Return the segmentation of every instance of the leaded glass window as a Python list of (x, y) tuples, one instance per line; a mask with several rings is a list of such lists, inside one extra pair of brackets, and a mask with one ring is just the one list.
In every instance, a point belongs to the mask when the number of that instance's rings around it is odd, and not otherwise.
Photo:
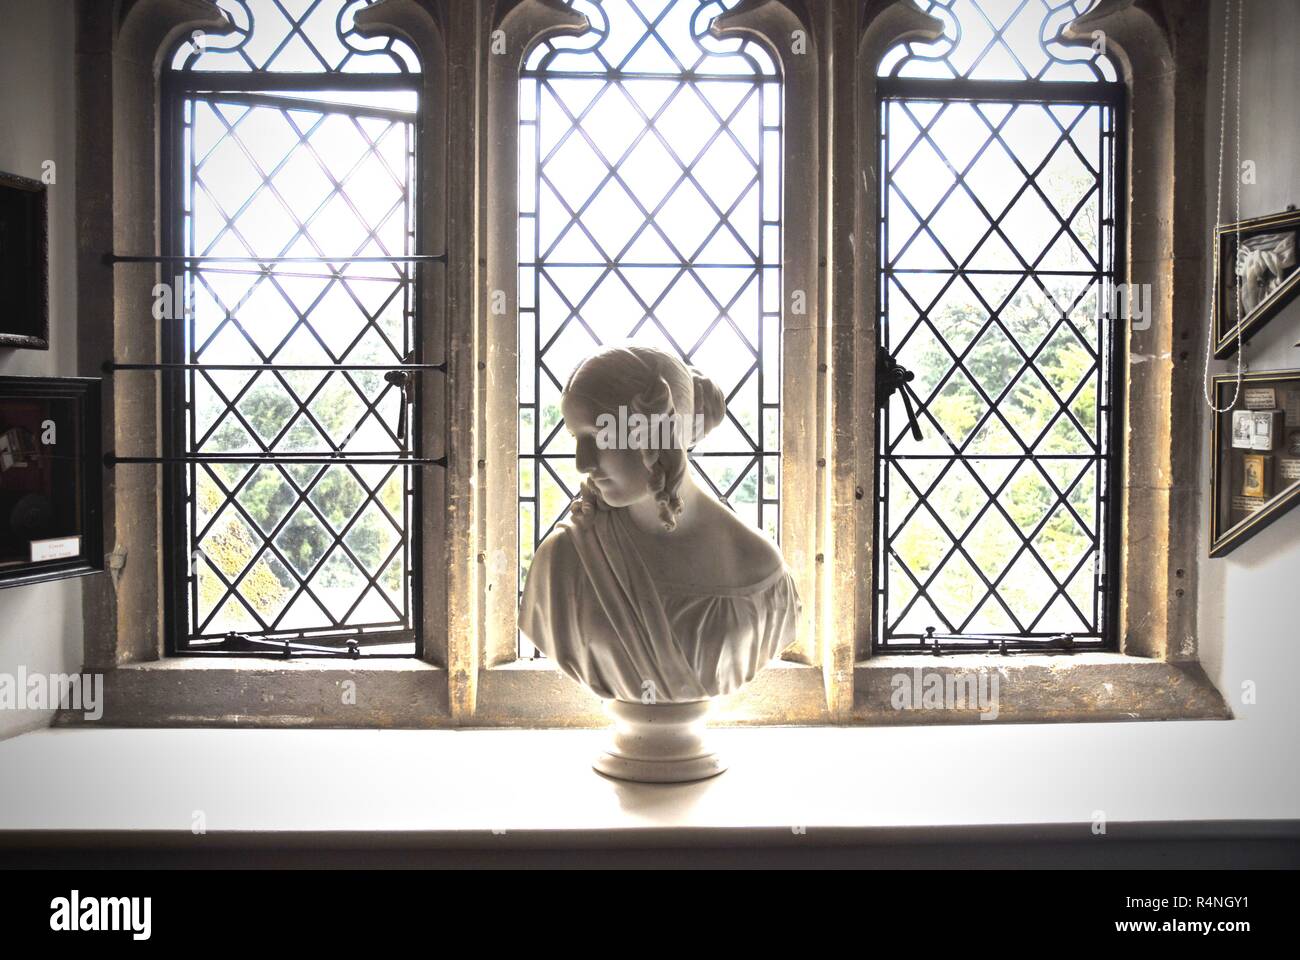
[(883, 399), (878, 423), (877, 649), (900, 650), (960, 645), (1038, 646), (1054, 640), (1082, 648), (1112, 644), (1116, 339), (1111, 314), (1116, 289), (1117, 175), (1123, 96), (1110, 62), (1095, 49), (1054, 43), (1061, 29), (1091, 6), (1090, 0), (932, 0), (919, 5), (947, 26), (941, 41), (903, 44), (884, 58), (880, 68), (881, 214), (879, 335), (882, 375), (915, 378)]
[(878, 76), (1009, 81), (1088, 82), (1113, 82), (1117, 79), (1113, 64), (1094, 47), (1068, 46), (1056, 40), (1063, 29), (1094, 5), (1094, 0), (920, 0), (919, 6), (927, 14), (944, 22), (944, 37), (930, 43), (915, 41), (898, 45), (883, 58), (878, 71)]
[(290, 640), (311, 650), (411, 656), (418, 653), (419, 577), (412, 563), (419, 498), (417, 469), (402, 462), (414, 453), (420, 413), (407, 367), (420, 361), (416, 205), (418, 61), (407, 44), (388, 38), (363, 38), (353, 18), (370, 0), (217, 0), (236, 30), (228, 35), (195, 35), (181, 45), (163, 79), (166, 251), (178, 259), (169, 273), (184, 306), (162, 324), (165, 359), (183, 366), (165, 380), (168, 449), (189, 462), (168, 469), (169, 562), (177, 587), (169, 601), (169, 637), (175, 652), (202, 652), (230, 637)]
[(712, 38), (707, 28), (734, 0), (570, 0), (592, 25), (583, 37), (546, 40), (530, 52), (520, 79), (519, 170), (519, 583), (521, 587), (535, 547), (565, 514), (578, 489), (573, 443), (560, 417), (560, 392), (576, 364), (599, 344), (628, 337), (679, 355), (716, 381), (727, 396), (728, 418), (691, 453), (696, 477), (746, 520), (776, 540), (779, 531), (781, 376), (781, 200), (782, 88), (772, 57), (752, 40)]

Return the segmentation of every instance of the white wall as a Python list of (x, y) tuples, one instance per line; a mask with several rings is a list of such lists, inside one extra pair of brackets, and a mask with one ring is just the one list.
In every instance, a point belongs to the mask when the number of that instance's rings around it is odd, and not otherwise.
[[(0, 349), (0, 375), (73, 376), (77, 373), (76, 318), (74, 0), (0, 0), (0, 170), (39, 180), (45, 160), (55, 161), (56, 182), (49, 187), (50, 295), (50, 351)], [(81, 584), (78, 579), (0, 590), (0, 673), (14, 673), (20, 665), (30, 672), (72, 672), (80, 669), (82, 654)], [(54, 713), (0, 710), (0, 738), (49, 723)]]
[[(1300, 511), (1293, 511), (1224, 558), (1207, 560), (1208, 530), (1203, 528), (1200, 567), (1200, 637), (1203, 662), (1241, 721), (1260, 739), (1293, 738), (1300, 729), (1300, 701), (1291, 685), (1300, 661)], [(1240, 218), (1237, 213), (1236, 150), (1236, 67), (1231, 68), (1227, 97), (1227, 131), (1220, 224), (1282, 211), (1290, 204), (1300, 205), (1300, 115), (1294, 98), (1300, 87), (1300, 3), (1245, 0), (1244, 69), (1241, 73), (1240, 160), (1254, 162), (1257, 182), (1240, 186)], [(1210, 75), (1206, 135), (1208, 224), (1216, 223), (1215, 181), (1218, 174), (1223, 73), (1225, 0), (1214, 0), (1211, 16)], [(1245, 355), (1247, 370), (1300, 369), (1300, 299), (1292, 302), (1247, 344)], [(1201, 479), (1203, 517), (1208, 514), (1209, 453), (1207, 440)], [(1256, 684), (1258, 703), (1242, 704), (1242, 687), (1247, 681)], [(1211, 363), (1212, 373), (1234, 373), (1236, 357)], [(1207, 409), (1203, 428), (1207, 439), (1212, 417)], [(1235, 61), (1235, 32), (1227, 49)]]

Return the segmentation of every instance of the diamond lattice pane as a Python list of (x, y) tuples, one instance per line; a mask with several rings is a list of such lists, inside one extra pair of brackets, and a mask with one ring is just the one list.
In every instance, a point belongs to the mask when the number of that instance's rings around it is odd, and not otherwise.
[[(257, 458), (255, 463), (213, 462), (188, 467), (196, 501), (189, 514), (189, 535), (194, 548), (187, 643), (231, 633), (273, 636), (304, 634), (319, 639), (377, 631), (413, 633), (408, 526), (412, 499), (411, 467), (343, 462), (343, 455), (397, 456), (411, 450), (409, 400), (382, 368), (411, 362), (415, 354), (416, 275), (405, 261), (415, 251), (415, 116), (394, 94), (376, 94), (368, 111), (364, 95), (352, 95), (348, 106), (298, 90), (285, 96), (262, 90), (192, 95), (185, 102), (184, 152), (190, 208), (182, 223), (185, 254), (205, 258), (176, 275), (188, 292), (183, 357), (189, 364), (184, 452), (194, 457)], [(259, 24), (224, 56), (252, 57), (250, 70), (306, 63), (316, 42), (328, 69), (353, 70), (347, 35), (332, 46), (323, 40), (327, 8), (332, 32), (338, 4), (307, 2), (250, 4)], [(279, 29), (285, 48), (276, 54), (260, 29)]]
[[(1109, 465), (1106, 398), (1110, 389), (1110, 333), (1098, 310), (1113, 278), (1113, 264), (1101, 262), (1114, 200), (1101, 158), (1113, 155), (1113, 116), (1099, 104), (943, 102), (886, 99), (888, 168), (883, 177), (884, 314), (879, 342), (911, 374), (918, 439), (900, 393), (895, 393), (881, 412), (880, 531), (879, 617), (881, 644), (907, 646), (937, 633), (948, 643), (978, 643), (988, 633), (1029, 640), (1067, 631), (1100, 642), (1105, 630), (1100, 576), (1106, 548), (1104, 491)], [(985, 32), (990, 51), (1002, 49), (1003, 26), (997, 22)], [(1028, 22), (1008, 9), (1012, 34)], [(977, 55), (964, 67), (978, 74)]]
[(674, 353), (712, 378), (728, 397), (727, 419), (692, 453), (695, 474), (749, 523), (773, 534), (779, 527), (781, 88), (771, 58), (751, 40), (716, 40), (705, 35), (712, 17), (735, 1), (703, 4), (696, 0), (604, 0), (582, 11), (604, 19), (595, 42), (544, 41), (528, 56), (521, 81), (520, 162), (520, 586), (536, 546), (564, 515), (581, 481), (573, 462), (573, 443), (560, 421), (561, 390), (575, 366), (599, 345), (626, 338)]
[(177, 49), (172, 59), (172, 69), (180, 71), (211, 71), (297, 73), (418, 73), (421, 67), (412, 47), (398, 38), (362, 37), (355, 24), (356, 13), (378, 0), (214, 0), (234, 29), (224, 34), (193, 31)]
[(1056, 39), (1064, 29), (1094, 6), (1096, 0), (918, 0), (918, 7), (944, 24), (944, 36), (933, 42), (908, 41), (892, 49), (882, 60), (878, 72), (880, 76), (1029, 81), (1115, 81), (1118, 74), (1107, 56), (1091, 47), (1068, 46)]

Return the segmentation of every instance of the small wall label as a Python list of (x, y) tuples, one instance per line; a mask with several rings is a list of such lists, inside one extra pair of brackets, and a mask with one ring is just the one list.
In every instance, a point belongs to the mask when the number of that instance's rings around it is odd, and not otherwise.
[(72, 537), (31, 541), (31, 563), (65, 559), (76, 559), (82, 552), (80, 535)]

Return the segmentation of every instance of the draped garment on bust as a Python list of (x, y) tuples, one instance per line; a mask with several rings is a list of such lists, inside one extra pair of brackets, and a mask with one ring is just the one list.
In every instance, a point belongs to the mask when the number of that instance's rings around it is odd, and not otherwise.
[(520, 630), (567, 674), (603, 698), (637, 702), (688, 702), (734, 692), (794, 641), (800, 603), (791, 573), (784, 564), (759, 583), (737, 588), (704, 587), (653, 580), (630, 533), (624, 509), (600, 509), (561, 523), (539, 547), (532, 561), (520, 605)]

